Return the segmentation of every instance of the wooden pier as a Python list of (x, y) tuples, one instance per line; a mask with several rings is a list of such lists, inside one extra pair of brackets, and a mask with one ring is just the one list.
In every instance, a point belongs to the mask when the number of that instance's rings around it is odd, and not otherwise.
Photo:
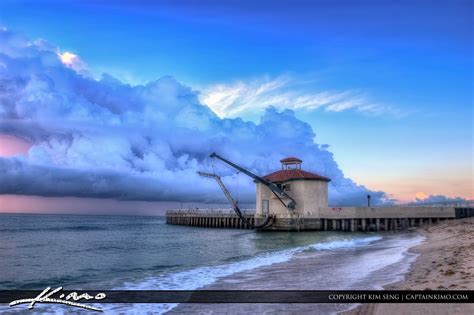
[[(237, 216), (233, 210), (229, 209), (225, 209), (221, 210), (171, 210), (166, 213), (166, 224), (181, 225), (200, 227), (217, 228), (251, 229), (248, 225), (244, 223), (242, 219)], [(255, 224), (255, 211), (250, 211), (244, 210), (242, 215), (253, 224)]]

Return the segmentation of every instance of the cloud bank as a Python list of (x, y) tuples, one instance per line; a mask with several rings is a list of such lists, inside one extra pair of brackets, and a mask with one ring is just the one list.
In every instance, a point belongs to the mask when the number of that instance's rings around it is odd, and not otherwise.
[[(390, 202), (384, 192), (371, 192), (344, 176), (327, 147), (314, 142), (315, 134), (311, 126), (295, 117), (293, 111), (267, 107), (258, 124), (237, 118), (231, 119), (221, 118), (198, 100), (199, 93), (181, 84), (171, 77), (164, 77), (144, 85), (130, 86), (107, 74), (96, 80), (86, 74), (85, 63), (73, 53), (59, 53), (59, 49), (44, 41), (32, 41), (16, 33), (3, 29), (0, 34), (0, 133), (22, 138), (33, 144), (27, 155), (0, 158), (0, 194), (113, 198), (123, 200), (169, 201), (194, 201), (211, 202), (222, 201), (223, 197), (215, 182), (198, 177), (195, 171), (216, 169), (235, 193), (237, 180), (235, 172), (218, 163), (214, 164), (208, 157), (211, 152), (216, 151), (255, 172), (263, 175), (279, 168), (279, 159), (293, 154), (304, 160), (303, 168), (331, 178), (330, 201), (333, 205), (365, 204), (366, 194), (370, 192), (375, 203)], [(242, 202), (254, 202), (254, 185), (247, 177), (239, 176), (239, 195)]]
[(443, 195), (428, 195), (424, 198), (420, 198), (416, 197), (414, 202), (410, 204), (433, 204), (452, 203), (461, 203), (470, 201), (466, 199), (461, 197), (450, 197)]

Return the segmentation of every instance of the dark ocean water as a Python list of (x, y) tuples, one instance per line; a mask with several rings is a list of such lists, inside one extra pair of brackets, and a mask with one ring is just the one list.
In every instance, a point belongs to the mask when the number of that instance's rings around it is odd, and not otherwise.
[[(249, 230), (216, 229), (166, 225), (163, 217), (126, 216), (34, 215), (18, 215), (0, 214), (0, 289), (43, 289), (47, 286), (62, 286), (66, 289), (198, 289), (202, 288), (239, 289), (281, 289), (281, 283), (287, 283), (282, 289), (311, 289), (378, 288), (387, 283), (399, 280), (415, 257), (406, 250), (422, 241), (419, 235), (359, 233), (315, 232), (287, 233), (283, 232), (269, 232), (259, 233)], [(160, 313), (172, 310), (187, 309), (182, 305), (116, 305), (105, 309), (112, 313)], [(262, 276), (262, 281), (250, 280), (244, 276), (250, 273)], [(61, 307), (50, 307), (42, 311), (60, 312), (67, 311)], [(329, 276), (328, 267), (341, 276)], [(194, 312), (200, 309), (188, 309)]]

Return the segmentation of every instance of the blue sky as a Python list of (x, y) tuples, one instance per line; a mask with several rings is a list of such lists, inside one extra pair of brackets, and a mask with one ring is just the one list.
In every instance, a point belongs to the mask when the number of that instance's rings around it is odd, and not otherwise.
[[(108, 1), (3, 1), (0, 7), (0, 24), (31, 38), (44, 38), (61, 49), (78, 55), (87, 65), (88, 70), (96, 77), (105, 71), (125, 82), (141, 84), (169, 75), (201, 93), (201, 99), (222, 117), (239, 117), (257, 122), (267, 104), (295, 110), (296, 116), (312, 125), (318, 143), (328, 144), (345, 175), (373, 189), (386, 191), (403, 200), (409, 200), (416, 192), (473, 198), (473, 194), (472, 29), (472, 1), (257, 1), (143, 1)], [(295, 99), (313, 99), (319, 97), (325, 99), (316, 104), (306, 101), (296, 106)], [(329, 99), (339, 96), (338, 107), (331, 107)], [(267, 88), (260, 98), (255, 95)], [(270, 102), (263, 105), (262, 97)]]

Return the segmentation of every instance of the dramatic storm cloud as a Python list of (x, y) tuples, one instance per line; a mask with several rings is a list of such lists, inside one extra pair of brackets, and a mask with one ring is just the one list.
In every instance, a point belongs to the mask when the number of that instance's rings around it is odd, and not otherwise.
[[(209, 159), (209, 153), (216, 151), (259, 174), (265, 174), (279, 168), (279, 159), (292, 154), (303, 159), (305, 169), (319, 173), (332, 179), (330, 186), (330, 200), (333, 205), (362, 204), (368, 191), (343, 175), (327, 146), (315, 143), (315, 134), (310, 125), (296, 118), (292, 111), (267, 107), (258, 124), (240, 119), (222, 119), (198, 100), (199, 93), (181, 84), (171, 77), (164, 77), (144, 85), (130, 86), (104, 73), (100, 79), (92, 78), (79, 56), (61, 51), (43, 40), (31, 41), (17, 34), (4, 29), (0, 31), (0, 133), (20, 138), (33, 143), (27, 155), (0, 158), (0, 193), (48, 196), (73, 196), (155, 201), (221, 201), (222, 196), (214, 182), (198, 177), (195, 172), (199, 170), (212, 171), (213, 165), (236, 194), (237, 176), (235, 172)], [(254, 201), (254, 183), (240, 174), (238, 180), (241, 202)], [(388, 202), (384, 192), (370, 192), (377, 203)]]

